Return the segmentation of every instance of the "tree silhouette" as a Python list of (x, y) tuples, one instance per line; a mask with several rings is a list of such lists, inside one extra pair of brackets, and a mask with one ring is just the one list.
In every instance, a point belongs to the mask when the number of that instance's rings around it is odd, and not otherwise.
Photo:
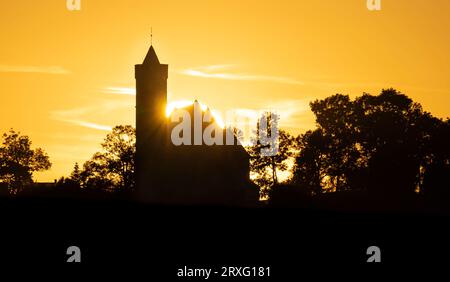
[(66, 192), (70, 192), (68, 191), (71, 190), (71, 192), (79, 191), (81, 187), (81, 171), (78, 163), (75, 163), (73, 171), (69, 177), (68, 178), (62, 177), (57, 181), (56, 186), (58, 188), (63, 188)]
[(269, 145), (262, 144), (259, 137), (261, 128), (260, 123), (262, 121), (267, 121), (267, 130), (269, 134), (273, 126), (278, 126), (279, 116), (273, 113), (267, 112), (262, 115), (260, 120), (257, 125), (253, 142), (255, 144), (248, 149), (250, 156), (250, 163), (251, 171), (255, 176), (254, 182), (261, 187), (261, 192), (262, 196), (267, 196), (271, 186), (279, 184), (277, 171), (284, 171), (288, 169), (287, 160), (293, 156), (293, 150), (294, 138), (287, 132), (283, 130), (278, 130), (278, 138), (276, 141), (277, 153), (272, 155), (264, 155), (262, 152), (263, 149), (269, 147)]
[(293, 177), (292, 182), (297, 185), (302, 187), (312, 195), (318, 194), (322, 192), (322, 183), (326, 181), (328, 164), (327, 160), (329, 153), (329, 141), (323, 134), (322, 129), (315, 129), (317, 130), (307, 132), (296, 139), (296, 145), (299, 152), (295, 160), (295, 165), (293, 171)]
[[(311, 103), (311, 109), (316, 116), (316, 120), (319, 130), (311, 141), (318, 141), (317, 145), (322, 146), (327, 146), (321, 151), (327, 155), (321, 157), (321, 162), (325, 164), (326, 174), (322, 181), (326, 188), (338, 191), (346, 190), (350, 188), (349, 175), (358, 170), (358, 167), (363, 161), (359, 152), (359, 145), (355, 137), (357, 130), (355, 122), (355, 110), (353, 104), (348, 96), (338, 94), (320, 101), (317, 100)], [(323, 135), (322, 139), (318, 138), (320, 134)]]
[[(364, 94), (353, 101), (346, 95), (337, 94), (322, 100), (317, 100), (311, 103), (311, 108), (316, 116), (317, 129), (301, 135), (297, 141), (300, 152), (295, 161), (293, 183), (306, 187), (315, 194), (328, 189), (335, 191), (364, 189), (376, 194), (395, 196), (409, 195), (415, 192), (433, 191), (432, 174), (443, 176), (443, 171), (448, 171), (449, 156), (448, 149), (448, 123), (433, 117), (428, 113), (423, 111), (420, 104), (414, 102), (407, 96), (393, 89), (385, 89), (377, 96)], [(439, 185), (445, 182), (441, 179)]]
[(84, 163), (82, 171), (78, 171), (78, 166), (75, 167), (71, 177), (74, 180), (79, 179), (80, 186), (84, 188), (93, 188), (109, 190), (133, 190), (135, 185), (134, 176), (135, 167), (136, 139), (135, 129), (131, 126), (127, 125), (120, 125), (113, 128), (112, 132), (107, 135), (102, 145), (103, 151), (97, 153), (88, 161)]
[(69, 179), (75, 183), (79, 185), (81, 184), (81, 171), (78, 163), (75, 163), (73, 171), (71, 174)]
[(21, 191), (25, 187), (33, 182), (33, 173), (50, 169), (51, 165), (48, 155), (40, 148), (31, 149), (31, 145), (32, 143), (28, 136), (20, 135), (20, 132), (16, 132), (12, 129), (7, 133), (3, 134), (2, 138), (3, 142), (0, 148), (0, 181), (6, 183), (11, 194), (16, 194)]
[(434, 128), (442, 121), (432, 117), (429, 113), (424, 112), (419, 104), (414, 102), (407, 96), (393, 89), (382, 90), (381, 95), (375, 96), (365, 94), (355, 100), (355, 105), (358, 111), (356, 122), (358, 130), (358, 140), (361, 145), (363, 156), (367, 161), (367, 187), (370, 191), (394, 195), (404, 195), (413, 193), (416, 189), (420, 189), (420, 173), (421, 167), (426, 167), (431, 148), (430, 140), (438, 137), (433, 135)]
[(421, 192), (431, 199), (441, 201), (450, 199), (450, 123), (450, 119), (448, 119), (444, 122), (440, 122), (433, 128), (434, 130), (429, 142), (429, 146), (427, 149), (427, 156), (425, 160), (425, 164), (421, 167)]
[(114, 191), (119, 185), (116, 175), (112, 174), (108, 167), (106, 157), (101, 153), (95, 153), (91, 159), (87, 161), (83, 164), (83, 168), (80, 174), (80, 186), (85, 189), (92, 189), (110, 191)]

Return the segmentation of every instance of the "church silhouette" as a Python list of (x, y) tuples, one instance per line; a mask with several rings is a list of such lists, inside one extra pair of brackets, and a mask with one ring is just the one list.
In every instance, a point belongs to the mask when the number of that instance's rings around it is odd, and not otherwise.
[[(249, 156), (246, 150), (242, 147), (233, 133), (231, 135), (234, 140), (234, 145), (228, 145), (224, 140), (223, 145), (207, 145), (203, 142), (199, 145), (194, 145), (193, 139), (190, 145), (174, 145), (171, 139), (171, 132), (178, 123), (173, 123), (171, 118), (177, 110), (166, 117), (168, 65), (160, 63), (153, 46), (151, 46), (142, 64), (135, 65), (136, 96), (136, 193), (138, 200), (150, 203), (161, 204), (177, 204), (188, 205), (193, 204), (216, 205), (251, 206), (257, 204), (259, 197), (258, 187), (250, 181)], [(208, 109), (203, 111), (196, 100), (192, 105), (181, 109), (188, 112), (191, 118), (191, 138), (194, 138), (194, 115), (198, 113), (202, 118), (201, 126), (202, 132), (210, 125), (220, 127), (212, 117), (208, 122), (202, 121), (205, 115), (212, 116)], [(216, 128), (222, 131), (225, 139), (229, 129)]]

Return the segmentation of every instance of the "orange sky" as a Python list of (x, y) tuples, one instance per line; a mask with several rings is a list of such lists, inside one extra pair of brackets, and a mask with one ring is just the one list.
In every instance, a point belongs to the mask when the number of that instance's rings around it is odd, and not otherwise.
[(31, 137), (34, 145), (44, 148), (50, 156), (53, 166), (50, 171), (36, 175), (38, 181), (49, 181), (69, 174), (75, 162), (84, 163), (98, 148), (109, 127), (120, 124), (134, 124), (134, 96), (130, 95), (134, 86), (134, 64), (141, 63), (150, 45), (150, 27), (153, 27), (153, 42), (161, 62), (169, 64), (169, 101), (196, 99), (216, 110), (274, 108), (285, 114), (280, 125), (296, 134), (314, 127), (314, 118), (308, 107), (308, 101), (338, 93), (348, 94), (353, 97), (364, 92), (375, 94), (382, 88), (393, 87), (403, 91), (438, 117), (449, 117), (450, 87), (450, 51), (450, 0), (382, 0), (382, 11), (368, 11), (365, 0), (253, 1), (245, 0), (165, 1), (137, 0), (81, 0), (82, 11), (67, 11), (66, 0), (17, 0), (2, 2), (0, 13), (0, 37), (3, 41), (0, 54), (0, 89), (2, 97), (0, 108), (0, 131), (4, 132), (11, 127)]

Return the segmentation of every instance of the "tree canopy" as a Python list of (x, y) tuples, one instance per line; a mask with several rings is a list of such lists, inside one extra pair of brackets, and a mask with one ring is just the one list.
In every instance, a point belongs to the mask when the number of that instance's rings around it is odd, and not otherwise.
[(136, 139), (135, 129), (129, 125), (120, 125), (113, 128), (112, 132), (107, 135), (104, 141), (101, 145), (102, 151), (94, 154), (92, 158), (84, 163), (82, 169), (76, 164), (69, 180), (78, 184), (81, 188), (96, 189), (101, 189), (113, 191), (133, 190), (135, 185), (134, 174), (135, 169)]
[(449, 122), (433, 117), (430, 113), (423, 111), (422, 107), (403, 94), (393, 89), (385, 89), (377, 96), (365, 94), (353, 100), (347, 95), (338, 94), (311, 103), (311, 108), (316, 117), (317, 128), (299, 136), (297, 142), (299, 153), (296, 158), (293, 174), (293, 181), (296, 185), (308, 188), (313, 195), (325, 191), (362, 190), (393, 196), (431, 191), (433, 186), (449, 186), (448, 181), (431, 184), (430, 174), (437, 173), (442, 178), (443, 170), (449, 172), (449, 154), (448, 145), (450, 141)]
[[(250, 155), (250, 164), (251, 170), (254, 175), (254, 182), (261, 187), (261, 196), (267, 197), (270, 189), (275, 185), (279, 184), (278, 172), (288, 170), (288, 165), (287, 161), (294, 155), (293, 149), (294, 139), (287, 131), (278, 129), (274, 130), (271, 129), (278, 126), (279, 117), (276, 113), (266, 112), (261, 117), (257, 125), (253, 139), (254, 145), (248, 148), (248, 151)], [(266, 129), (270, 139), (270, 134), (277, 134), (278, 136), (273, 144), (269, 145), (265, 144), (260, 139), (261, 123), (266, 122)], [(265, 154), (263, 150), (271, 146), (273, 146), (271, 154)]]
[(0, 147), (0, 181), (6, 183), (11, 194), (16, 194), (22, 190), (25, 187), (33, 182), (33, 173), (47, 170), (51, 168), (51, 163), (47, 154), (40, 148), (31, 149), (32, 142), (29, 137), (21, 134), (11, 129), (9, 132), (2, 135), (2, 143)]

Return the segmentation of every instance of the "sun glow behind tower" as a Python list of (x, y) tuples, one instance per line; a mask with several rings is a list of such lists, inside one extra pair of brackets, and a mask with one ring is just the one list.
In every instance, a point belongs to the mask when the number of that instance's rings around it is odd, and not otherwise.
[[(180, 101), (176, 101), (168, 103), (166, 107), (166, 117), (170, 117), (171, 114), (174, 110), (179, 109), (190, 106), (190, 105), (194, 104), (194, 102), (186, 100), (178, 100)], [(225, 124), (220, 114), (219, 114), (215, 111), (210, 109), (211, 113), (214, 118), (214, 120), (221, 128), (225, 128)], [(199, 103), (201, 108), (203, 112), (207, 110), (208, 110), (208, 106), (201, 103)]]

